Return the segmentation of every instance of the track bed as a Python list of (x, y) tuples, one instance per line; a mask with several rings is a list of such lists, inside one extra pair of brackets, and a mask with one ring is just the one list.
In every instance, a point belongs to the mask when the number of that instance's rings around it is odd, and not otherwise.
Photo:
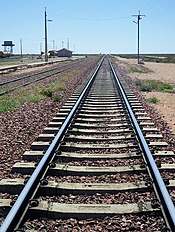
[[(11, 210), (3, 224), (0, 231), (13, 231), (13, 230), (3, 230), (8, 223), (9, 228), (20, 228), (25, 231), (134, 231), (161, 231), (164, 227), (165, 231), (171, 231), (174, 227), (172, 219), (165, 212), (166, 201), (161, 200), (161, 190), (158, 189), (155, 177), (147, 158), (147, 153), (156, 169), (165, 190), (170, 192), (167, 197), (171, 204), (170, 208), (174, 211), (174, 205), (170, 198), (174, 199), (175, 182), (173, 178), (175, 170), (174, 158), (175, 154), (169, 149), (167, 144), (140, 102), (124, 80), (120, 77), (116, 81), (116, 74), (111, 63), (106, 56), (98, 65), (92, 77), (83, 84), (79, 90), (74, 93), (36, 140), (31, 145), (31, 150), (26, 151), (23, 155), (23, 162), (16, 163), (12, 168), (10, 176), (14, 179), (4, 179), (0, 181), (1, 194), (0, 207), (2, 211), (2, 222), (12, 205), (22, 203), (22, 198), (26, 194), (22, 207), (26, 214), (14, 227), (7, 222), (9, 216), (12, 211), (21, 216), (19, 212)], [(43, 165), (41, 173), (34, 180), (34, 172)], [(29, 190), (29, 186), (32, 181), (36, 183)], [(128, 110), (128, 103), (132, 113)], [(28, 195), (24, 191), (30, 191)], [(141, 135), (137, 132), (141, 130)]]

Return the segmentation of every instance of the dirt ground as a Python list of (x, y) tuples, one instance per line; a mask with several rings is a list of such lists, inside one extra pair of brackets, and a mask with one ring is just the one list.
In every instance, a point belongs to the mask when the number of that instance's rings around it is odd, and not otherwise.
[[(134, 79), (138, 78), (139, 79), (148, 79), (161, 81), (172, 84), (175, 88), (175, 64), (167, 63), (165, 63), (145, 62), (145, 65), (142, 65), (141, 70), (144, 70), (144, 73), (131, 72), (130, 70), (135, 67), (139, 69), (140, 65), (137, 65), (137, 60), (135, 59), (127, 59), (119, 57), (117, 57), (118, 61), (119, 61), (119, 65), (127, 69), (130, 77)], [(175, 93), (155, 92), (156, 91), (152, 92), (146, 92), (148, 93), (142, 92), (142, 93), (146, 99), (154, 96), (155, 97), (159, 99), (159, 102), (155, 104), (151, 104), (159, 113), (169, 125), (175, 135)]]

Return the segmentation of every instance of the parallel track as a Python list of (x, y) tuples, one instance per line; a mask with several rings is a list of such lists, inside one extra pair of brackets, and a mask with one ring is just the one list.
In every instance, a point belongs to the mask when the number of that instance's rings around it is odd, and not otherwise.
[[(175, 156), (173, 152), (165, 150), (167, 145), (162, 139), (162, 135), (157, 130), (140, 103), (124, 81), (120, 79), (110, 62), (105, 57), (98, 65), (92, 76), (82, 88), (73, 95), (44, 131), (31, 146), (31, 151), (26, 151), (23, 156), (25, 162), (15, 164), (12, 169), (14, 176), (21, 172), (21, 179), (3, 180), (0, 183), (1, 191), (11, 194), (20, 194), (18, 198), (13, 200), (5, 199), (0, 199), (0, 207), (9, 211), (10, 204), (14, 204), (1, 227), (0, 231), (12, 231), (22, 226), (26, 219), (31, 216), (36, 217), (60, 218), (64, 219), (75, 218), (79, 219), (112, 217), (116, 215), (150, 215), (161, 216), (164, 220), (164, 231), (175, 231), (175, 212), (174, 205), (162, 178), (160, 172), (165, 171), (175, 171), (175, 165), (163, 163), (158, 168), (154, 160), (158, 157), (167, 159)], [(126, 192), (132, 197), (127, 199), (119, 204), (121, 195)], [(175, 189), (175, 183), (170, 180), (169, 190)], [(25, 175), (31, 175), (29, 179), (24, 180)], [(137, 200), (133, 202), (134, 194), (138, 196)], [(145, 198), (145, 193), (150, 196)]]
[(66, 65), (63, 67), (58, 67), (50, 68), (46, 70), (40, 71), (30, 74), (12, 79), (7, 81), (1, 82), (0, 83), (0, 96), (8, 93), (20, 88), (36, 82), (44, 79), (57, 74), (68, 70), (76, 65), (76, 63), (72, 63), (70, 66), (70, 64)]

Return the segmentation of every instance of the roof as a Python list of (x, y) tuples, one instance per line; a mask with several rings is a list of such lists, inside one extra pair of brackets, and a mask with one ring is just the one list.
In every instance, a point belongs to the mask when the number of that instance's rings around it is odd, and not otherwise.
[(63, 49), (58, 50), (58, 52), (61, 51), (65, 50), (64, 51), (74, 52), (72, 51), (71, 51), (65, 48), (61, 48)]

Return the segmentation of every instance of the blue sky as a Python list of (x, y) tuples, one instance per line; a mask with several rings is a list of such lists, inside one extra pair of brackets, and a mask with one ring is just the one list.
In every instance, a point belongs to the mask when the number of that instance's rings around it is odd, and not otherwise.
[[(47, 11), (48, 19), (52, 19), (52, 22), (48, 22), (48, 46), (51, 50), (54, 44), (57, 49), (62, 48), (62, 42), (64, 42), (64, 47), (67, 47), (67, 38), (69, 38), (71, 50), (75, 50), (75, 53), (137, 53), (137, 25), (132, 22), (137, 19), (131, 16), (138, 13), (138, 9), (145, 15), (140, 22), (140, 53), (175, 53), (175, 0), (7, 0), (9, 1), (0, 0), (1, 9), (0, 20), (0, 43), (2, 44), (4, 40), (12, 40), (15, 44), (14, 53), (20, 53), (20, 37), (22, 40), (24, 53), (39, 53), (41, 44), (44, 50), (44, 8), (47, 7)], [(0, 50), (4, 50), (1, 45)]]

